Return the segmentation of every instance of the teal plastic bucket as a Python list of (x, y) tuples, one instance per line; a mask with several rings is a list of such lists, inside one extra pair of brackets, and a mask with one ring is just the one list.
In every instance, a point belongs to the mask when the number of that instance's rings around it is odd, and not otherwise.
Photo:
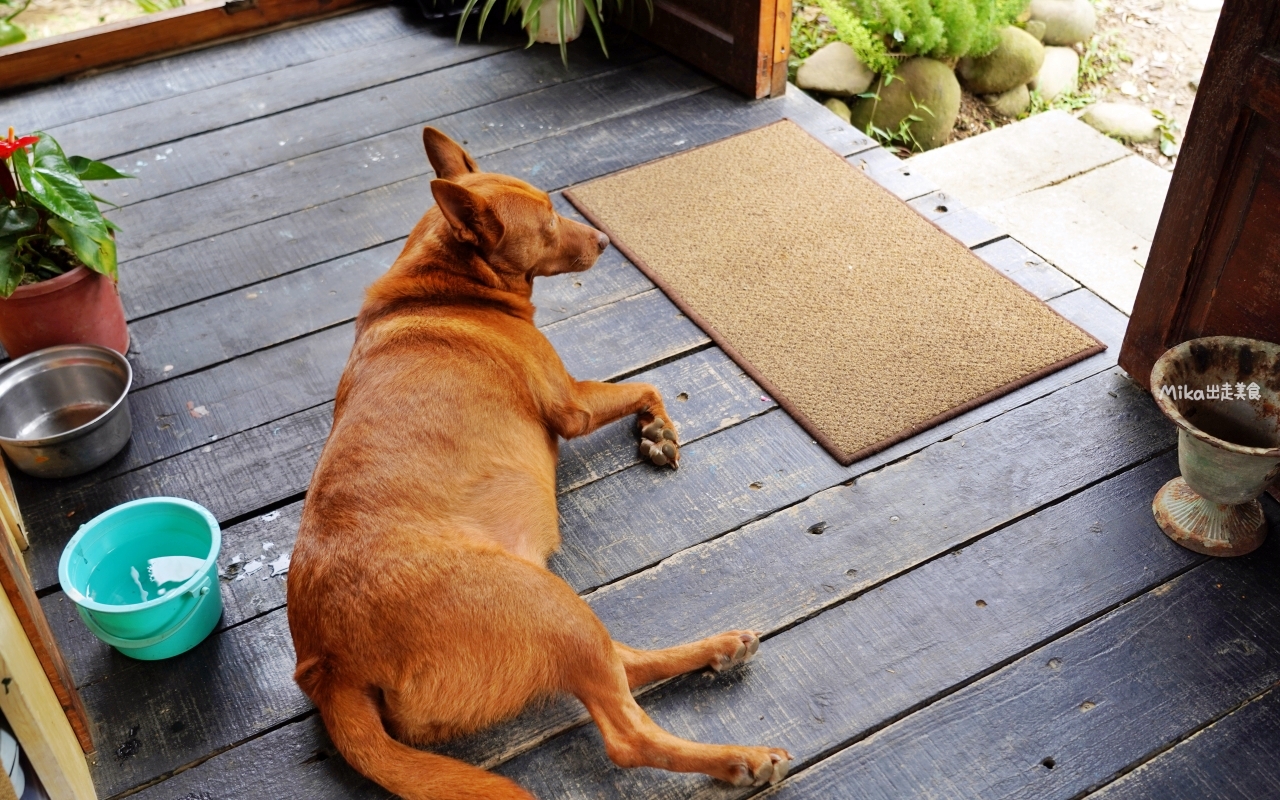
[(173, 657), (196, 646), (214, 630), (223, 610), (216, 566), (221, 544), (220, 527), (210, 511), (193, 502), (177, 498), (158, 497), (132, 501), (112, 508), (82, 526), (66, 546), (59, 562), (59, 578), (63, 590), (76, 604), (82, 620), (97, 637), (127, 656), (146, 661)]

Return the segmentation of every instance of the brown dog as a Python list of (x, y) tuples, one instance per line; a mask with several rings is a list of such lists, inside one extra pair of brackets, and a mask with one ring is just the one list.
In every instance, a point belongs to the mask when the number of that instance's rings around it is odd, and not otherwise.
[(357, 340), (337, 390), (333, 427), (312, 479), (288, 581), (288, 615), (298, 660), (296, 680), (318, 707), (334, 743), (355, 769), (407, 800), (500, 800), (532, 797), (513, 782), (474, 767), (400, 743), (427, 744), (467, 733), (514, 715), (535, 698), (566, 691), (580, 699), (601, 729), (609, 757), (617, 764), (702, 773), (743, 787), (775, 782), (785, 774), (791, 756), (781, 749), (699, 744), (676, 738), (653, 723), (630, 695), (633, 687), (706, 667), (721, 670), (750, 659), (760, 643), (753, 631), (732, 631), (671, 649), (643, 651), (615, 642), (587, 604), (544, 565), (559, 544), (555, 481), (559, 439), (580, 436), (628, 415), (639, 414), (645, 453), (656, 463), (678, 463), (675, 429), (654, 386), (574, 380), (533, 322), (532, 278), (588, 269), (609, 244), (602, 232), (556, 214), (547, 194), (511, 177), (479, 172), (469, 154), (442, 133), (426, 127), (423, 141), (437, 177), (431, 185), (437, 204), (424, 215), (388, 273), (371, 287), (357, 321)]

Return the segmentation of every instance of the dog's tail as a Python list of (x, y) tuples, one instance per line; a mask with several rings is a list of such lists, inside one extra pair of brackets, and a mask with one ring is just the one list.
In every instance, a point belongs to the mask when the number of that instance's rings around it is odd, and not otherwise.
[(460, 761), (412, 748), (393, 739), (387, 732), (383, 723), (373, 689), (353, 686), (337, 680), (330, 685), (314, 686), (315, 694), (308, 692), (317, 703), (330, 736), (346, 760), (359, 772), (405, 800), (534, 800), (533, 796), (511, 781)]

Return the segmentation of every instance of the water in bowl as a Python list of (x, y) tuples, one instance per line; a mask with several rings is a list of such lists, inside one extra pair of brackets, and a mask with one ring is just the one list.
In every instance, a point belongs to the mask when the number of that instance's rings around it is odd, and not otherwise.
[(40, 416), (28, 423), (19, 430), (15, 439), (34, 440), (49, 438), (73, 430), (98, 418), (110, 409), (110, 405), (97, 402), (83, 402), (57, 408)]
[(100, 603), (114, 605), (132, 605), (163, 596), (195, 575), (204, 565), (204, 558), (180, 555), (148, 558), (125, 546), (113, 551), (100, 561), (90, 575), (84, 594), (90, 599)]

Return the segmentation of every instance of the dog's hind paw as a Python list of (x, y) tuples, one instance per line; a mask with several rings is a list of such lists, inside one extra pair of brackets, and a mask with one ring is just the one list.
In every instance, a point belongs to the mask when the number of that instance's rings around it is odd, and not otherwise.
[(757, 787), (776, 784), (785, 777), (791, 765), (791, 755), (785, 750), (775, 748), (753, 747), (744, 749), (746, 758), (737, 759), (729, 765), (729, 784), (740, 787)]
[(640, 457), (658, 466), (669, 466), (673, 469), (678, 469), (680, 454), (677, 436), (674, 426), (667, 423), (661, 418), (646, 413), (641, 415), (638, 422), (641, 436), (639, 448)]
[(709, 666), (716, 672), (723, 672), (753, 659), (757, 653), (760, 645), (759, 634), (753, 631), (731, 631), (715, 637), (710, 641), (716, 641), (718, 645), (724, 639), (724, 650), (715, 656)]

